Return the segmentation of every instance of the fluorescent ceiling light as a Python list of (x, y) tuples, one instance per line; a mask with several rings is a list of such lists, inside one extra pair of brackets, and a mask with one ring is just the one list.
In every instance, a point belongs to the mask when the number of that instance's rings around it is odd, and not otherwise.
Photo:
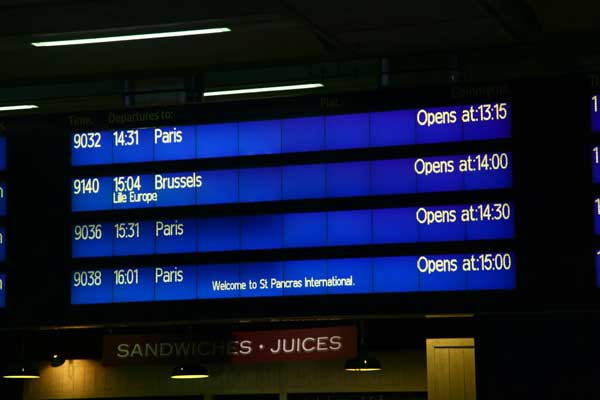
[(45, 47), (66, 46), (104, 43), (142, 40), (155, 39), (179, 37), (220, 33), (229, 32), (232, 30), (226, 27), (222, 27), (220, 28), (214, 28), (193, 30), (166, 32), (158, 33), (138, 34), (117, 36), (113, 36), (93, 38), (52, 41), (32, 42), (31, 44), (36, 47)]
[(293, 90), (297, 90), (319, 88), (324, 87), (324, 85), (320, 83), (313, 83), (309, 84), (301, 84), (295, 85), (277, 86), (257, 88), (239, 89), (234, 90), (212, 91), (205, 92), (203, 96), (207, 97), (214, 96), (234, 95), (241, 94), (261, 93), (268, 92), (286, 91)]
[(24, 110), (35, 109), (40, 108), (36, 105), (14, 105), (12, 106), (0, 106), (0, 112), (5, 111), (13, 111)]

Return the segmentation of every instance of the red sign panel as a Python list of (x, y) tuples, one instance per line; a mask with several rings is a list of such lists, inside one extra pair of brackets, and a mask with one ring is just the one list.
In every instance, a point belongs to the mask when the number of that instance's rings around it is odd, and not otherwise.
[(107, 365), (118, 365), (215, 361), (238, 363), (249, 363), (306, 360), (327, 360), (348, 358), (356, 355), (356, 327), (328, 327), (323, 328), (262, 331), (241, 331), (232, 333), (226, 337), (204, 339), (170, 335), (113, 335), (104, 337), (103, 362)]

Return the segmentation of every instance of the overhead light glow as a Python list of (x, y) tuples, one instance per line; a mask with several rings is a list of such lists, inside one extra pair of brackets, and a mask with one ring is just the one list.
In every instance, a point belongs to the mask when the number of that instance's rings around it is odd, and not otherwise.
[(224, 26), (219, 28), (215, 28), (179, 31), (157, 33), (139, 34), (91, 38), (51, 41), (34, 42), (30, 43), (35, 47), (46, 47), (67, 46), (105, 43), (142, 40), (180, 37), (200, 35), (222, 33), (229, 32), (232, 30)]
[(2, 378), (7, 379), (39, 379), (40, 377), (38, 370), (34, 365), (24, 364), (8, 367), (6, 371), (2, 374)]
[(182, 380), (191, 379), (205, 379), (210, 377), (209, 373), (206, 367), (200, 365), (194, 366), (196, 365), (188, 366), (178, 366), (174, 368), (171, 375), (171, 379), (178, 379)]
[(356, 357), (347, 360), (344, 367), (345, 371), (352, 372), (370, 372), (381, 371), (382, 367), (380, 361), (376, 358), (370, 356), (365, 353), (364, 354), (360, 354)]
[(40, 377), (39, 375), (19, 374), (11, 374), (7, 375), (4, 375), (3, 378), (6, 379), (39, 379)]
[(209, 377), (209, 375), (207, 374), (185, 374), (187, 375), (183, 375), (171, 376), (171, 379), (178, 379), (182, 380), (189, 379), (204, 379)]
[(282, 91), (297, 90), (319, 88), (324, 87), (324, 85), (320, 83), (312, 83), (308, 84), (302, 84), (292, 85), (278, 86), (255, 88), (239, 89), (231, 90), (215, 91), (211, 91), (205, 92), (203, 96), (207, 97), (214, 96), (236, 95), (241, 94), (249, 94), (256, 93), (273, 92)]
[(24, 110), (35, 109), (40, 108), (36, 105), (14, 105), (12, 106), (0, 106), (0, 112), (5, 111), (15, 111)]

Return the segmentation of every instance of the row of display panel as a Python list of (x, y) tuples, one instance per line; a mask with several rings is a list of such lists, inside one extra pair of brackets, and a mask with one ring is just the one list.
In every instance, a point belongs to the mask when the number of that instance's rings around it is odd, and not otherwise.
[(101, 210), (245, 203), (369, 196), (392, 195), (510, 188), (512, 184), (512, 161), (510, 152), (495, 152), (446, 156), (403, 159), (389, 159), (368, 161), (253, 168), (131, 175), (75, 178), (72, 182), (71, 203), (73, 211), (97, 211)]
[(331, 150), (362, 149), (377, 147), (498, 139), (510, 137), (510, 103), (492, 103), (403, 110), (251, 121), (185, 126), (167, 126), (96, 131), (73, 132), (71, 139), (71, 162), (73, 166), (94, 165), (247, 156)]
[(516, 284), (516, 262), (513, 254), (508, 252), (385, 257), (305, 260), (203, 265), (195, 266), (128, 267), (105, 269), (91, 269), (71, 271), (71, 300), (73, 304), (115, 303), (124, 302), (265, 297), (416, 292), (514, 289)]
[(236, 251), (359, 245), (512, 239), (515, 233), (515, 218), (512, 203), (507, 202), (454, 205), (296, 213), (180, 219), (170, 219), (79, 224), (73, 226), (72, 237), (72, 255), (76, 258), (155, 254)]

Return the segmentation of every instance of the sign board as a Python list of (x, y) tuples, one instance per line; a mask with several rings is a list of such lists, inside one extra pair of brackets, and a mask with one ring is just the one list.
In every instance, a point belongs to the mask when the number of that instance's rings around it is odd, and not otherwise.
[(325, 360), (344, 359), (357, 355), (357, 337), (356, 328), (351, 326), (282, 330), (254, 331), (239, 331), (217, 338), (187, 337), (179, 335), (112, 335), (104, 337), (103, 350), (103, 364), (108, 365), (132, 365), (166, 363), (208, 362), (247, 363), (312, 360)]

